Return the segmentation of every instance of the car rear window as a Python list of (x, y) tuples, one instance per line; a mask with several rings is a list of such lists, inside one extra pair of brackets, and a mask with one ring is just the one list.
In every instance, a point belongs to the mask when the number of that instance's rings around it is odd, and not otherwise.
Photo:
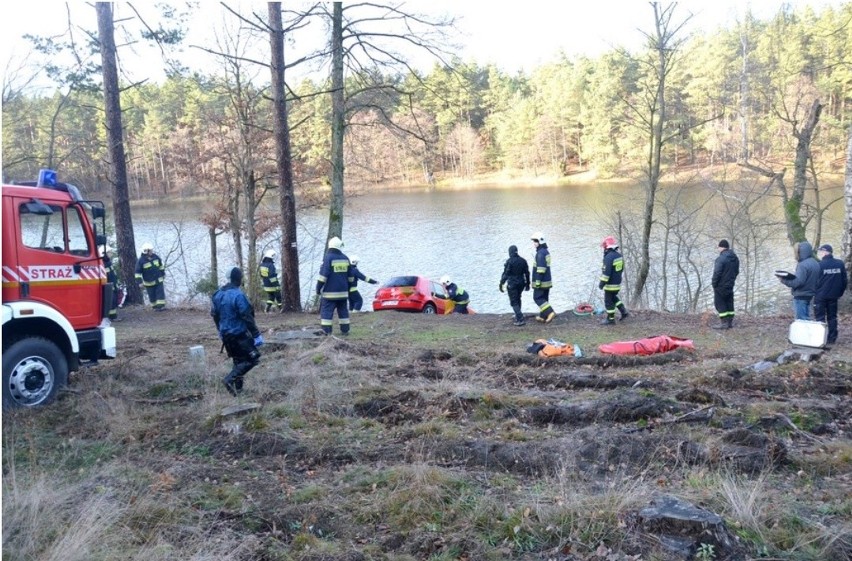
[(401, 276), (399, 277), (394, 277), (383, 286), (390, 287), (409, 287), (417, 285), (417, 276)]

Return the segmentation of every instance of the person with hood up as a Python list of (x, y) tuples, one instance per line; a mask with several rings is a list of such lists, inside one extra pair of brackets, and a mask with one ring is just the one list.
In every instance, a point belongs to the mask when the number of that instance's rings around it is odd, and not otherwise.
[(714, 263), (714, 269), (711, 283), (714, 291), (714, 304), (720, 320), (720, 324), (712, 326), (715, 329), (729, 329), (733, 327), (733, 320), (735, 315), (734, 306), (734, 289), (735, 281), (739, 273), (739, 258), (730, 247), (728, 240), (723, 239), (718, 242), (717, 250), (719, 254)]
[(780, 281), (791, 289), (795, 319), (807, 320), (811, 318), (810, 308), (820, 274), (820, 266), (818, 261), (814, 258), (812, 246), (809, 242), (803, 241), (794, 245), (794, 254), (798, 262), (794, 277), (779, 277)]
[(824, 244), (819, 247), (818, 251), (820, 270), (820, 275), (817, 284), (814, 299), (814, 313), (816, 321), (827, 322), (828, 329), (827, 338), (827, 344), (834, 344), (838, 337), (838, 322), (837, 318), (838, 300), (845, 292), (848, 282), (847, 272), (843, 261), (833, 257), (833, 247), (828, 244)]
[(349, 290), (354, 280), (351, 269), (350, 259), (342, 252), (343, 242), (339, 237), (335, 236), (328, 241), (328, 248), (321, 266), (316, 286), (316, 294), (321, 297), (320, 307), (321, 328), (326, 335), (332, 334), (334, 313), (337, 311), (340, 333), (345, 336), (349, 334), (350, 328), (350, 318), (348, 306)]
[(556, 314), (549, 302), (549, 292), (552, 287), (551, 264), (551, 258), (547, 244), (541, 231), (532, 234), (531, 239), (536, 250), (535, 261), (531, 277), (533, 292), (533, 298), (535, 302), (539, 307), (539, 313), (536, 317), (536, 321), (547, 323), (551, 323), (556, 316)]
[(219, 289), (212, 297), (211, 315), (223, 344), (224, 349), (233, 361), (233, 368), (222, 380), (228, 392), (234, 397), (243, 391), (244, 375), (259, 363), (260, 355), (258, 348), (264, 341), (254, 319), (254, 309), (240, 288), (242, 281), (242, 270), (234, 266), (229, 275), (230, 282)]
[(275, 311), (281, 311), (282, 303), (281, 288), (274, 260), (277, 254), (273, 249), (268, 249), (264, 253), (261, 263), (259, 266), (259, 271), (264, 293), (266, 298), (265, 305), (265, 313), (269, 313), (274, 307)]
[(511, 245), (508, 249), (509, 256), (504, 265), (504, 270), (500, 280), (499, 287), (500, 293), (506, 291), (508, 295), (510, 304), (514, 312), (514, 318), (513, 325), (518, 326), (524, 326), (526, 322), (521, 310), (521, 300), (522, 292), (530, 290), (530, 270), (527, 262), (524, 258), (519, 256), (517, 246)]
[(364, 275), (360, 271), (357, 266), (359, 258), (353, 254), (350, 258), (351, 268), (351, 273), (354, 280), (349, 289), (349, 311), (361, 311), (363, 304), (363, 298), (358, 290), (358, 281), (360, 280), (372, 284), (378, 284), (377, 280)]

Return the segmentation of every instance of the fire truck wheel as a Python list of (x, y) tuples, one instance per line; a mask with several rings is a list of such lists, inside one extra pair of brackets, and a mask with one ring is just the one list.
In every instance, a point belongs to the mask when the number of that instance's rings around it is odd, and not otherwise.
[(3, 384), (2, 393), (3, 407), (33, 407), (47, 404), (53, 400), (61, 387), (67, 383), (68, 368), (65, 356), (55, 344), (45, 338), (31, 337), (16, 341), (3, 351)]

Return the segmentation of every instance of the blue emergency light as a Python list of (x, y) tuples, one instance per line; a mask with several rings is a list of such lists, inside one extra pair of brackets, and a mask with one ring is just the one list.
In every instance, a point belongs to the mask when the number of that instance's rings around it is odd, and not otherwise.
[(57, 176), (56, 171), (49, 169), (41, 169), (39, 173), (37, 185), (39, 187), (52, 187), (56, 186), (57, 182)]

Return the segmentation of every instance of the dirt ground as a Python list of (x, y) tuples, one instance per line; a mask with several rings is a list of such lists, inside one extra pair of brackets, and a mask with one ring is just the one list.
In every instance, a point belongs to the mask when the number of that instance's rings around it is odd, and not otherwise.
[[(852, 330), (849, 316), (842, 316), (839, 342), (812, 361), (777, 359), (792, 346), (786, 341), (789, 317), (737, 317), (732, 331), (713, 331), (713, 315), (677, 315), (638, 310), (616, 326), (601, 326), (598, 318), (561, 314), (551, 325), (512, 326), (510, 315), (428, 316), (388, 312), (354, 314), (350, 336), (314, 337), (319, 318), (310, 314), (258, 315), (265, 341), (261, 364), (247, 376), (245, 393), (231, 398), (219, 382), (230, 368), (206, 311), (123, 309), (117, 324), (119, 357), (77, 373), (57, 403), (38, 411), (4, 412), (4, 457), (14, 458), (14, 472), (48, 473), (51, 466), (74, 467), (59, 479), (81, 498), (101, 493), (123, 509), (97, 544), (128, 559), (185, 558), (282, 560), (539, 559), (594, 561), (693, 559), (852, 559)], [(635, 340), (660, 333), (692, 339), (696, 348), (645, 357), (604, 355), (597, 350), (600, 343)], [(14, 531), (25, 517), (4, 502), (4, 559), (38, 558), (44, 551), (18, 540)], [(580, 346), (583, 357), (542, 358), (525, 350), (534, 340), (550, 338)], [(4, 494), (28, 490), (27, 482), (9, 480), (10, 464), (4, 460)], [(235, 405), (247, 411), (222, 415)], [(201, 359), (189, 350), (202, 345)]]

